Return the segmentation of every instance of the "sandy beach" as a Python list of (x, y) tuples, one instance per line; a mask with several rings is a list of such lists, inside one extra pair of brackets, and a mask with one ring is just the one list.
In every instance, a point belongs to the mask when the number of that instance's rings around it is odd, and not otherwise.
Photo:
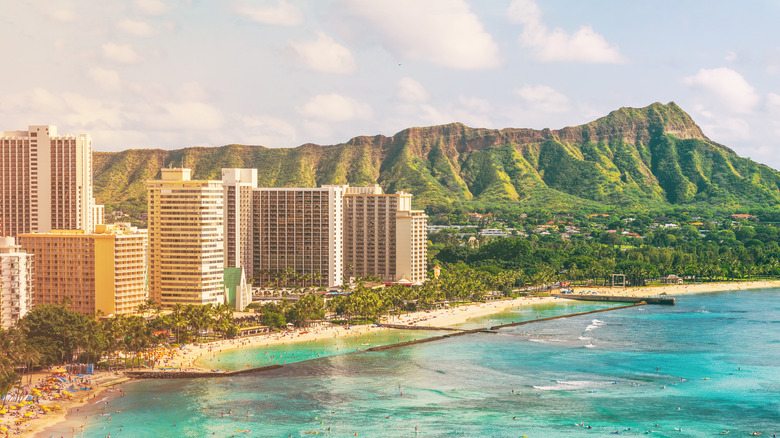
[[(18, 406), (18, 408), (0, 416), (0, 428), (7, 428), (0, 436), (34, 436), (45, 429), (64, 420), (67, 414), (76, 413), (82, 407), (100, 399), (101, 394), (107, 391), (121, 391), (110, 388), (129, 380), (120, 373), (99, 372), (90, 377), (86, 385), (93, 389), (82, 391), (74, 392), (72, 397), (64, 397), (56, 398), (52, 396), (53, 392), (48, 394), (43, 392), (38, 403), (28, 403), (12, 402), (6, 403), (6, 411), (11, 406)], [(24, 376), (25, 382), (29, 378), (32, 385), (45, 382), (51, 373), (39, 373)], [(24, 417), (26, 412), (34, 412), (28, 417)], [(16, 412), (16, 416), (10, 414)]]
[[(326, 326), (238, 339), (217, 341), (188, 346), (176, 352), (175, 356), (169, 361), (169, 365), (195, 370), (208, 370), (197, 363), (199, 359), (233, 349), (282, 344), (292, 342), (303, 342), (338, 336), (354, 336), (359, 334), (388, 329), (374, 326), (353, 326), (349, 331), (340, 326)], [(414, 312), (382, 321), (386, 323), (406, 325), (436, 327), (445, 327), (463, 323), (470, 319), (500, 312), (509, 309), (528, 305), (554, 302), (563, 299), (552, 296), (544, 297), (524, 297), (491, 301), (484, 303), (477, 303), (436, 310)], [(769, 281), (734, 282), (730, 283), (709, 283), (625, 288), (619, 287), (574, 287), (574, 293), (642, 297), (658, 296), (662, 294), (673, 296), (696, 293), (780, 287), (780, 280)]]
[[(355, 326), (347, 330), (340, 326), (322, 326), (292, 331), (274, 333), (230, 340), (223, 340), (189, 345), (170, 351), (163, 365), (167, 367), (178, 367), (183, 370), (209, 370), (199, 364), (199, 360), (229, 350), (307, 341), (342, 336), (344, 337), (390, 329), (376, 326)], [(564, 299), (551, 296), (542, 297), (525, 297), (470, 304), (436, 310), (415, 312), (398, 316), (394, 316), (383, 322), (391, 324), (437, 327), (444, 327), (464, 323), (470, 319), (500, 312), (509, 309), (528, 305), (553, 302)], [(780, 280), (724, 283), (706, 283), (627, 288), (617, 287), (575, 287), (573, 293), (629, 296), (633, 297), (667, 295), (672, 297), (687, 294), (723, 291), (780, 287)], [(94, 389), (78, 399), (62, 404), (63, 409), (50, 412), (46, 415), (29, 422), (30, 426), (21, 435), (30, 436), (64, 419), (67, 414), (75, 413), (78, 408), (95, 400), (110, 385), (115, 385), (122, 376), (105, 373), (93, 376), (93, 381), (97, 382)]]

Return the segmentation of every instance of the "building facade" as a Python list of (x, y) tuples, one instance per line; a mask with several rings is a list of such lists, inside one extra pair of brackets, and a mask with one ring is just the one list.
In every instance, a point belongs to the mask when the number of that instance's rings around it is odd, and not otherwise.
[(252, 223), (253, 212), (252, 208), (253, 190), (257, 188), (257, 169), (222, 169), (222, 179), (224, 206), (224, 234), (225, 268), (234, 267), (244, 268), (245, 275), (252, 276), (254, 272), (253, 266), (252, 235), (253, 230)]
[(399, 210), (396, 217), (396, 282), (403, 282), (407, 280), (412, 284), (425, 282), (427, 278), (427, 217), (422, 210)]
[(346, 186), (333, 185), (316, 188), (262, 188), (254, 190), (253, 209), (254, 213), (253, 226), (255, 280), (264, 286), (273, 285), (281, 287), (301, 286), (332, 287), (341, 285), (343, 277), (343, 197)]
[(146, 287), (148, 266), (146, 258), (148, 241), (147, 230), (133, 227), (128, 224), (118, 224), (104, 225), (96, 225), (95, 233), (91, 236), (95, 242), (95, 261), (96, 311), (101, 311), (104, 315), (136, 313), (139, 305), (145, 303), (148, 298), (148, 291)]
[(223, 190), (221, 181), (191, 180), (191, 169), (181, 168), (177, 169), (161, 169), (161, 179), (148, 181), (146, 185), (148, 194), (149, 274), (150, 298), (168, 309), (176, 304), (223, 304), (225, 295), (223, 282), (224, 268)]
[(396, 214), (402, 204), (411, 203), (411, 195), (401, 194), (384, 194), (380, 186), (373, 185), (369, 187), (348, 187), (344, 199), (344, 256), (345, 276), (351, 278), (373, 275), (385, 282), (396, 282)]
[(23, 317), (33, 306), (34, 289), (33, 262), (33, 256), (22, 250), (20, 246), (15, 244), (15, 239), (11, 237), (0, 238), (0, 327), (7, 329), (16, 325), (19, 319)]
[(15, 236), (23, 233), (48, 232), (54, 229), (91, 231), (94, 227), (95, 205), (92, 190), (92, 141), (89, 135), (58, 135), (56, 126), (29, 126), (27, 131), (7, 131), (0, 133), (0, 236)]
[(54, 230), (48, 233), (35, 233), (23, 234), (18, 237), (21, 247), (35, 256), (36, 263), (35, 278), (35, 304), (57, 304), (67, 301), (70, 310), (86, 314), (101, 312), (105, 315), (134, 312), (148, 297), (145, 286), (146, 274), (146, 232), (127, 225), (99, 225), (95, 233), (88, 234), (81, 230)]
[(344, 257), (345, 275), (349, 277), (376, 276), (385, 282), (398, 282), (402, 280), (414, 283), (425, 281), (427, 260), (427, 239), (426, 216), (420, 211), (411, 210), (411, 194), (401, 192), (394, 194), (384, 194), (380, 186), (375, 184), (367, 187), (348, 187), (344, 196)]

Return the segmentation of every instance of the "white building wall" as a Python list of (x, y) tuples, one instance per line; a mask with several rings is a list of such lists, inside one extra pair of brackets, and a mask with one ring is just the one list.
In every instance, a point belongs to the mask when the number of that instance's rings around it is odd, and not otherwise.
[(33, 306), (33, 291), (34, 287), (33, 276), (33, 255), (25, 253), (15, 242), (15, 238), (0, 238), (0, 326), (5, 329), (15, 326), (20, 318), (24, 317)]

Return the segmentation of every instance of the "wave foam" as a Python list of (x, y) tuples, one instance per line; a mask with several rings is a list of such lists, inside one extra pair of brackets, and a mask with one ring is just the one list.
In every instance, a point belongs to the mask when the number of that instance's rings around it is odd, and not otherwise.
[(540, 390), (571, 390), (588, 387), (600, 386), (604, 383), (593, 381), (564, 381), (556, 380), (556, 384), (552, 385), (545, 385), (533, 386), (533, 388)]
[(590, 325), (588, 325), (585, 329), (585, 331), (590, 331), (602, 326), (606, 324), (606, 322), (597, 319), (593, 319), (595, 320), (592, 320)]

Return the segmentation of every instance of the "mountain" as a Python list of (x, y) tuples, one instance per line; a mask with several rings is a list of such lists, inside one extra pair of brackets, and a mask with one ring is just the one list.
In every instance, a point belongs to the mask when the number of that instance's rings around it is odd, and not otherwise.
[(404, 190), (413, 193), (415, 207), (467, 206), (471, 208), (512, 205), (566, 210), (575, 207), (601, 208), (608, 206), (642, 209), (680, 205), (717, 206), (731, 208), (774, 206), (780, 203), (780, 173), (766, 166), (738, 156), (734, 151), (708, 139), (687, 113), (672, 102), (666, 105), (655, 103), (644, 108), (622, 108), (588, 124), (556, 130), (541, 130), (509, 128), (500, 130), (470, 128), (458, 123), (431, 127), (406, 129), (392, 136), (356, 137), (346, 143), (328, 146), (309, 144), (285, 149), (238, 145), (211, 148), (195, 147), (176, 150), (128, 150), (114, 153), (94, 152), (93, 159), (95, 197), (111, 211), (118, 209), (136, 214), (146, 208), (144, 181), (158, 178), (160, 168), (170, 165), (192, 167), (196, 179), (220, 179), (222, 167), (247, 167), (259, 169), (259, 186), (280, 187), (379, 183), (388, 193)]

